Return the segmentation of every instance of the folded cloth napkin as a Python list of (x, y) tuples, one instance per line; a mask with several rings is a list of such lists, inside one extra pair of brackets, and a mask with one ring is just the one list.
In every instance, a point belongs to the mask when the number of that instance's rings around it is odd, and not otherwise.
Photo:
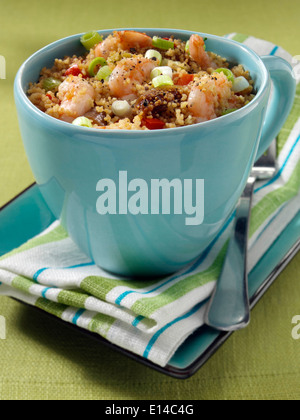
[[(81, 252), (68, 236), (58, 221), (52, 224), (48, 229), (19, 248), (0, 258), (0, 294), (11, 296), (38, 307), (57, 316), (63, 320), (100, 335), (115, 344), (141, 356), (161, 366), (165, 366), (185, 339), (204, 323), (203, 318), (206, 302), (212, 291), (221, 269), (233, 221), (233, 216), (215, 240), (197, 261), (180, 272), (159, 281), (155, 280), (134, 281), (113, 276), (100, 269)], [(272, 180), (257, 183), (253, 203), (249, 247), (249, 271), (254, 267), (266, 251), (297, 213), (300, 208), (300, 84), (298, 84), (294, 107), (278, 138), (278, 172)], [(292, 63), (292, 57), (280, 48), (264, 41), (238, 34), (226, 35), (251, 47), (259, 54), (273, 54), (280, 55)]]

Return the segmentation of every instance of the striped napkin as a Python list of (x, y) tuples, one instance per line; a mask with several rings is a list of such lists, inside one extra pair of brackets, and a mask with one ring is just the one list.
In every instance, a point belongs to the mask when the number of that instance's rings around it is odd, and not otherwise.
[[(100, 335), (112, 343), (143, 357), (160, 366), (165, 366), (178, 348), (196, 329), (203, 325), (203, 321), (207, 299), (211, 294), (222, 267), (233, 222), (233, 216), (214, 241), (197, 261), (180, 272), (159, 281), (155, 280), (134, 281), (113, 276), (100, 269), (81, 252), (68, 236), (58, 221), (52, 224), (48, 229), (19, 248), (0, 258), (0, 294), (7, 295), (36, 306), (72, 324)], [(255, 266), (262, 256), (300, 209), (300, 84), (298, 84), (294, 107), (278, 138), (278, 171), (274, 179), (257, 183), (254, 196), (250, 231), (249, 252), (249, 271)], [(274, 54), (281, 56), (294, 65), (293, 60), (288, 53), (268, 42), (237, 34), (229, 34), (228, 37), (244, 43), (261, 55)]]

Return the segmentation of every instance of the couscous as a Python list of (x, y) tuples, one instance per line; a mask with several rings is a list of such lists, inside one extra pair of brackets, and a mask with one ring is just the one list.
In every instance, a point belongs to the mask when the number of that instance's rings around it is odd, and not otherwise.
[(127, 129), (140, 130), (172, 128), (194, 124), (213, 119), (234, 111), (246, 105), (254, 96), (253, 82), (250, 75), (241, 64), (230, 66), (226, 59), (212, 52), (206, 50), (205, 39), (194, 33), (187, 42), (173, 37), (167, 38), (151, 37), (146, 34), (131, 30), (115, 31), (104, 39), (96, 32), (87, 33), (79, 39), (86, 49), (86, 54), (56, 59), (52, 68), (43, 68), (37, 83), (32, 83), (27, 93), (31, 102), (48, 115), (72, 124), (101, 129)]

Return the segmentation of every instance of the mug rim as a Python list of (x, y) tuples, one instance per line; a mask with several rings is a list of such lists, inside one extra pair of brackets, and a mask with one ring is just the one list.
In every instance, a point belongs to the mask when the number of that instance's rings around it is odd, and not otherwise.
[[(102, 130), (80, 126), (76, 126), (48, 115), (35, 106), (29, 99), (22, 85), (22, 80), (26, 67), (30, 65), (33, 60), (43, 53), (54, 49), (69, 41), (80, 39), (86, 32), (72, 35), (62, 38), (50, 43), (38, 50), (27, 58), (20, 67), (16, 75), (14, 85), (15, 92), (26, 106), (42, 121), (47, 125), (52, 127), (56, 126), (58, 130), (67, 130), (71, 133), (81, 133), (86, 135), (89, 133), (91, 138), (92, 137), (101, 135), (102, 139), (107, 136), (109, 137), (117, 134), (121, 136), (134, 138), (141, 137), (141, 131), (143, 137), (159, 137), (160, 134), (167, 134), (174, 133), (183, 134), (200, 127), (206, 127), (210, 124), (213, 129), (216, 125), (223, 123), (224, 119), (229, 123), (251, 112), (262, 98), (267, 88), (269, 79), (269, 74), (262, 60), (258, 54), (246, 45), (225, 37), (195, 31), (167, 28), (137, 28), (120, 28), (97, 30), (99, 34), (108, 35), (114, 31), (131, 30), (148, 33), (148, 31), (166, 34), (170, 32), (176, 35), (190, 36), (196, 34), (220, 42), (226, 43), (242, 50), (255, 61), (262, 77), (261, 85), (253, 100), (243, 107), (232, 113), (210, 120), (185, 126), (168, 128), (153, 130), (136, 130), (116, 129)], [(86, 137), (81, 141), (87, 141)], [(156, 132), (158, 136), (154, 136)]]

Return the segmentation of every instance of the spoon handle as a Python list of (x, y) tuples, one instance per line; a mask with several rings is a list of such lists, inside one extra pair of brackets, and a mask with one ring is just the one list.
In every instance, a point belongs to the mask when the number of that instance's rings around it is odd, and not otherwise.
[(232, 235), (230, 239), (224, 265), (212, 296), (209, 302), (206, 314), (206, 323), (216, 329), (224, 331), (234, 331), (246, 327), (250, 321), (250, 311), (248, 293), (248, 279), (247, 260), (249, 223), (254, 186), (256, 178), (250, 176), (237, 207), (235, 220), (235, 224)]

